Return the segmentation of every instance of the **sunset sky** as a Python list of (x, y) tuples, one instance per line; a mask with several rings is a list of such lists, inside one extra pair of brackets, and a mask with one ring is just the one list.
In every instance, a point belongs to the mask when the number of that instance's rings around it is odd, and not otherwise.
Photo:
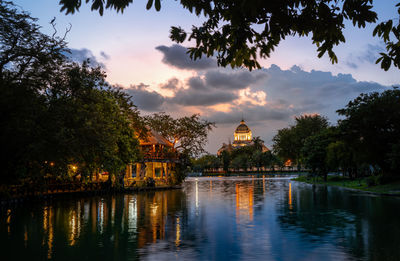
[[(317, 113), (327, 116), (332, 124), (336, 124), (338, 117), (334, 111), (345, 106), (348, 101), (363, 92), (380, 91), (400, 83), (400, 70), (393, 68), (386, 73), (375, 63), (379, 52), (384, 50), (384, 44), (372, 36), (374, 24), (360, 30), (348, 24), (345, 31), (346, 43), (334, 49), (339, 59), (339, 64), (332, 65), (327, 57), (317, 58), (316, 48), (308, 38), (291, 37), (281, 43), (269, 60), (261, 60), (262, 69), (250, 72), (245, 69), (218, 68), (213, 57), (191, 62), (186, 53), (186, 47), (194, 44), (189, 41), (177, 46), (169, 38), (170, 26), (179, 25), (186, 29), (201, 23), (202, 19), (181, 8), (178, 1), (162, 1), (161, 12), (147, 11), (145, 7), (147, 0), (137, 0), (121, 14), (111, 10), (106, 10), (103, 16), (91, 11), (89, 5), (83, 4), (79, 12), (72, 15), (66, 15), (59, 12), (60, 8), (56, 0), (19, 0), (13, 2), (38, 19), (43, 32), (49, 34), (53, 32), (49, 22), (56, 16), (57, 29), (60, 35), (70, 23), (73, 26), (66, 39), (72, 52), (71, 58), (79, 62), (89, 57), (94, 64), (102, 64), (108, 76), (107, 80), (112, 84), (125, 88), (143, 114), (161, 111), (177, 116), (199, 113), (206, 119), (216, 122), (217, 128), (210, 134), (209, 143), (206, 148), (210, 153), (215, 153), (222, 143), (233, 139), (233, 132), (243, 115), (254, 135), (262, 138), (270, 148), (272, 144), (272, 138), (280, 128), (286, 127), (293, 122), (294, 116)], [(380, 22), (387, 19), (398, 17), (394, 1), (374, 1)]]

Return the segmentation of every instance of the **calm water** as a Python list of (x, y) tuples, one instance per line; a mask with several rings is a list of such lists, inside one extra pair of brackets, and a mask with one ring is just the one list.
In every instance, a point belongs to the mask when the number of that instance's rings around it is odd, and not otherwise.
[(1, 210), (0, 233), (1, 260), (135, 260), (140, 259), (163, 260), (179, 259), (218, 260), (400, 260), (400, 199), (364, 195), (332, 187), (314, 186), (302, 184), (285, 179), (249, 178), (232, 179), (224, 178), (193, 178), (187, 180), (182, 190), (165, 191), (63, 200), (59, 200)]

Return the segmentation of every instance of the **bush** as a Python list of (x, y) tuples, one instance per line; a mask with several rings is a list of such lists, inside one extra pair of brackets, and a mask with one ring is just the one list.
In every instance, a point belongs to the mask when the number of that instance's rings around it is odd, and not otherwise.
[(365, 179), (365, 181), (368, 187), (377, 185), (381, 185), (389, 182), (389, 180), (382, 175), (371, 175)]
[(377, 185), (376, 184), (375, 176), (370, 176), (366, 178), (365, 179), (366, 185), (369, 187)]
[(329, 181), (337, 182), (342, 181), (345, 179), (345, 178), (341, 176), (335, 175), (336, 176), (332, 176), (328, 177)]

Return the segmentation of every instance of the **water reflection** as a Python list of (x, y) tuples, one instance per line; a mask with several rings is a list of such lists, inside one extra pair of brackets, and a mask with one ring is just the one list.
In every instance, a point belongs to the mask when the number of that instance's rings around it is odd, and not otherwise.
[(304, 185), (285, 179), (271, 179), (263, 176), (259, 178), (232, 179), (226, 178), (200, 178), (187, 181), (183, 190), (164, 191), (63, 200), (6, 209), (1, 209), (0, 224), (0, 243), (2, 247), (2, 260), (28, 259), (33, 260), (85, 260), (106, 259), (125, 260), (148, 259), (199, 259), (204, 260), (217, 259), (228, 260), (251, 259), (276, 260), (396, 260), (400, 255), (400, 222), (398, 210), (400, 206), (400, 199), (368, 196), (330, 187)]
[(289, 208), (291, 211), (293, 207), (292, 204), (292, 194), (291, 183), (289, 183), (288, 199)]
[(246, 217), (251, 221), (253, 221), (253, 200), (254, 200), (253, 196), (254, 184), (249, 185), (249, 184), (242, 185), (237, 183), (236, 186), (235, 192), (236, 196), (236, 214), (237, 222), (240, 222), (239, 218), (244, 216)]

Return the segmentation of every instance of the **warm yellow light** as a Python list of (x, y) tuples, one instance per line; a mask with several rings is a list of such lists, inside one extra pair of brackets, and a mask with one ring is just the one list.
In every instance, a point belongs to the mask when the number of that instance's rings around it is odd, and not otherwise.
[(176, 235), (175, 244), (178, 248), (179, 246), (181, 241), (180, 238), (181, 234), (180, 233), (180, 220), (178, 216), (176, 219)]

